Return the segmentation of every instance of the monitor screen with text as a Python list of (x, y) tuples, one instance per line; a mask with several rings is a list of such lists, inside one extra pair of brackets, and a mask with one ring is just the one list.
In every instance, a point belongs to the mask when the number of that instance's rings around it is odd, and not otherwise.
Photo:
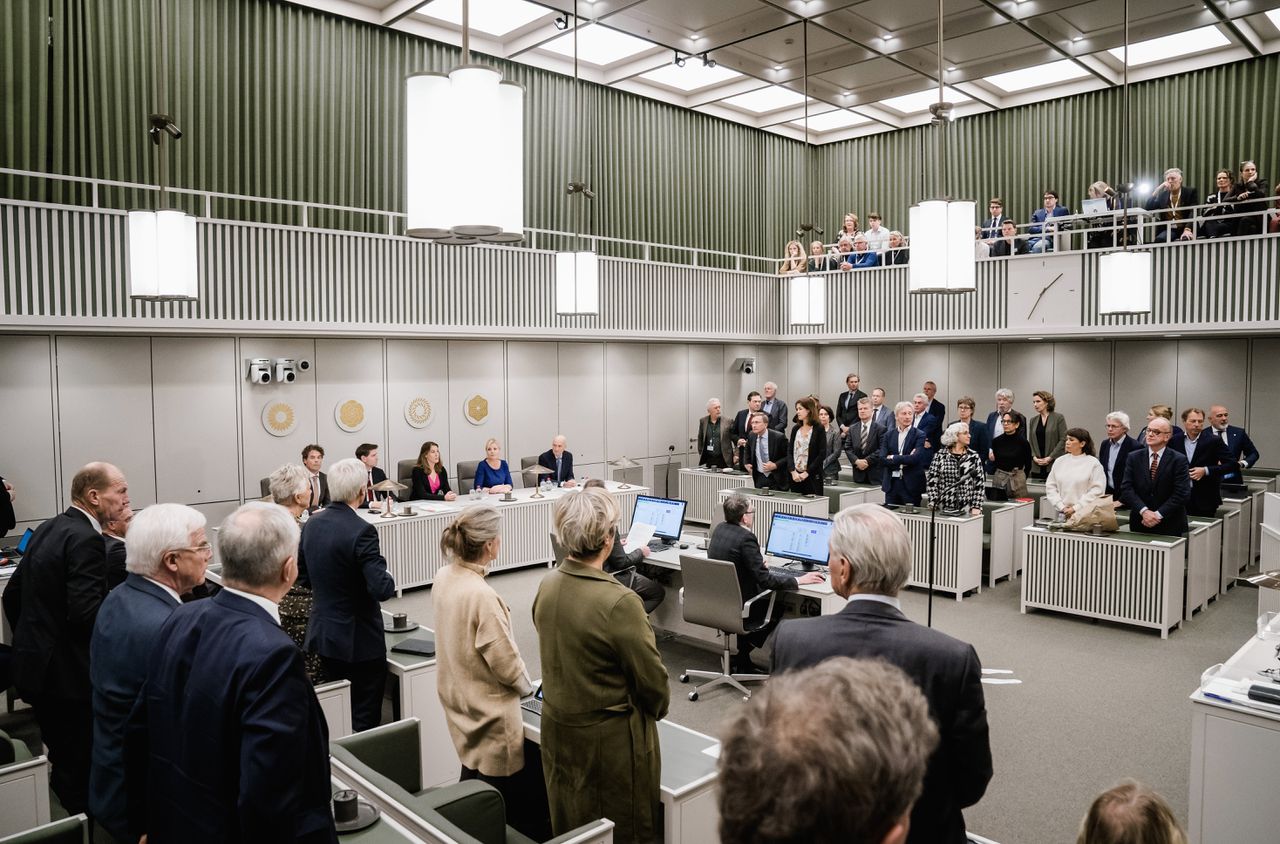
[(830, 535), (832, 524), (830, 520), (777, 512), (772, 515), (766, 553), (773, 556), (811, 564), (826, 565), (828, 561)]
[(668, 499), (641, 495), (637, 497), (632, 524), (641, 523), (651, 525), (655, 528), (654, 535), (665, 540), (675, 541), (680, 538), (687, 502), (676, 499)]

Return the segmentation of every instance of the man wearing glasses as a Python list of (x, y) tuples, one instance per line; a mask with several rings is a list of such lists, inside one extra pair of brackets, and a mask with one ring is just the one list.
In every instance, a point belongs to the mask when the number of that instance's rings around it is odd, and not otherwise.
[(1167, 447), (1172, 436), (1172, 425), (1167, 419), (1157, 416), (1148, 425), (1146, 435), (1146, 448), (1135, 449), (1128, 457), (1121, 485), (1121, 497), (1130, 511), (1130, 527), (1132, 531), (1178, 536), (1186, 532), (1188, 528), (1185, 506), (1191, 492), (1187, 457), (1178, 451)]
[(1059, 198), (1057, 192), (1050, 190), (1046, 190), (1043, 195), (1043, 207), (1033, 212), (1032, 223), (1028, 230), (1032, 236), (1028, 243), (1029, 251), (1033, 253), (1042, 253), (1054, 251), (1054, 236), (1059, 229), (1059, 223), (1053, 222), (1052, 218), (1069, 216), (1070, 212), (1067, 208), (1058, 205)]

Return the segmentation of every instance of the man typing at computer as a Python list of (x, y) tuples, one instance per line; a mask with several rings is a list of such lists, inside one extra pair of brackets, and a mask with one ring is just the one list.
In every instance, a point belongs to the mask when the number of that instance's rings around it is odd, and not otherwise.
[[(757, 538), (752, 530), (754, 519), (754, 508), (749, 499), (739, 494), (727, 496), (723, 506), (725, 521), (713, 530), (708, 547), (708, 558), (734, 563), (744, 603), (762, 592), (772, 590), (795, 590), (799, 585), (821, 582), (823, 578), (818, 572), (798, 576), (769, 569), (762, 556)], [(781, 603), (774, 601), (774, 613), (767, 623), (757, 632), (739, 637), (737, 655), (731, 669), (733, 673), (760, 673), (750, 658), (750, 653), (762, 645), (780, 619)], [(762, 622), (770, 602), (762, 600), (751, 606), (752, 622)]]

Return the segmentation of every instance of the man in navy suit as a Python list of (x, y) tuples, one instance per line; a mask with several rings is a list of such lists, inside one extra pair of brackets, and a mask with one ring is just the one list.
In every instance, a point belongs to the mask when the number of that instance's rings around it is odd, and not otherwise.
[(1201, 408), (1191, 407), (1184, 410), (1182, 414), (1184, 433), (1181, 448), (1188, 460), (1191, 489), (1186, 508), (1188, 514), (1203, 517), (1213, 517), (1222, 502), (1220, 486), (1222, 476), (1232, 468), (1231, 460), (1222, 441), (1205, 430), (1206, 415)]
[(941, 401), (936, 399), (937, 386), (934, 381), (925, 381), (922, 387), (922, 391), (928, 400), (928, 413), (932, 415), (937, 421), (939, 432), (945, 420), (946, 412), (945, 404)]
[(940, 443), (941, 427), (941, 419), (932, 412), (929, 396), (924, 392), (916, 394), (913, 398), (913, 404), (912, 427), (917, 429), (925, 436), (926, 448), (935, 452)]
[(896, 426), (881, 435), (880, 461), (882, 466), (882, 488), (885, 493), (885, 503), (919, 505), (925, 484), (925, 471), (931, 459), (931, 452), (925, 447), (926, 435), (912, 425), (913, 407), (911, 403), (899, 402), (895, 408)]
[(787, 421), (791, 416), (786, 401), (777, 395), (777, 384), (771, 381), (764, 384), (763, 391), (763, 398), (760, 410), (768, 416), (768, 427), (773, 430), (785, 432)]
[(999, 197), (993, 197), (989, 202), (989, 216), (983, 223), (981, 237), (990, 247), (1002, 236), (1002, 224), (1010, 219), (1003, 214), (1003, 203)]
[(752, 461), (748, 458), (744, 460), (743, 456), (751, 430), (751, 415), (761, 410), (763, 398), (758, 391), (752, 390), (747, 394), (747, 407), (737, 412), (730, 430), (730, 438), (734, 451), (734, 464), (744, 466)]
[(97, 614), (108, 593), (106, 547), (101, 532), (103, 523), (120, 518), (130, 505), (127, 481), (119, 469), (108, 463), (90, 463), (75, 473), (71, 488), (71, 507), (41, 525), (32, 536), (26, 553), (12, 576), (5, 592), (5, 611), (13, 630), (13, 680), (20, 696), (31, 705), (52, 765), (50, 785), (69, 814), (87, 811), (92, 735), (92, 711), (89, 666), (90, 642)]
[(307, 444), (302, 451), (303, 466), (307, 469), (310, 479), (311, 496), (308, 506), (308, 511), (312, 512), (329, 504), (331, 499), (328, 487), (327, 476), (321, 469), (325, 451), (319, 444)]
[(129, 716), (145, 680), (147, 667), (163, 624), (182, 602), (180, 596), (203, 582), (212, 550), (205, 533), (206, 519), (199, 511), (181, 504), (164, 503), (151, 506), (140, 512), (129, 527), (127, 573), (123, 583), (109, 593), (98, 614), (91, 642), (90, 678), (93, 691), (93, 741), (88, 804), (91, 816), (118, 842), (133, 840), (129, 828), (125, 784), (124, 739)]
[(962, 810), (980, 801), (993, 774), (988, 726), (981, 680), (981, 665), (973, 646), (909, 621), (901, 611), (897, 594), (908, 578), (912, 564), (911, 542), (904, 525), (895, 515), (876, 505), (855, 505), (835, 515), (830, 536), (829, 575), (833, 592), (849, 601), (839, 613), (814, 618), (783, 621), (774, 640), (772, 674), (813, 666), (831, 658), (880, 659), (903, 670), (923, 692), (940, 736), (939, 746), (929, 760), (922, 793), (911, 814), (908, 844), (963, 844), (967, 841)]
[(872, 420), (886, 431), (892, 428), (894, 423), (894, 414), (892, 408), (886, 404), (886, 393), (883, 387), (876, 387), (871, 391), (872, 413)]
[(782, 433), (768, 427), (769, 419), (762, 411), (751, 415), (752, 432), (747, 440), (745, 461), (747, 469), (752, 475), (756, 488), (770, 488), (785, 491), (789, 485), (788, 440)]
[(1172, 435), (1172, 426), (1168, 419), (1158, 416), (1149, 421), (1146, 434), (1147, 448), (1136, 449), (1129, 455), (1121, 488), (1122, 499), (1130, 509), (1130, 526), (1133, 531), (1180, 536), (1188, 530), (1185, 506), (1192, 490), (1188, 464), (1184, 454), (1168, 446)]
[[(372, 487), (386, 480), (385, 472), (378, 467), (379, 455), (379, 445), (370, 443), (363, 443), (357, 448), (355, 455), (365, 468), (366, 476), (362, 493), (362, 498), (359, 507), (367, 507), (371, 501), (380, 500), (384, 498), (395, 498), (389, 493), (378, 493)], [(340, 500), (330, 491), (332, 500)]]
[(1210, 419), (1213, 429), (1212, 433), (1224, 443), (1232, 465), (1221, 479), (1223, 484), (1243, 485), (1243, 477), (1240, 470), (1254, 466), (1260, 458), (1260, 454), (1245, 430), (1241, 427), (1229, 425), (1229, 411), (1224, 405), (1213, 405), (1210, 409)]
[(134, 839), (145, 833), (152, 844), (247, 841), (280, 842), (337, 842), (330, 804), (331, 791), (326, 720), (305, 672), (302, 652), (279, 626), (279, 603), (296, 580), (299, 533), (292, 515), (274, 503), (248, 502), (229, 516), (219, 530), (219, 546), (224, 588), (211, 598), (177, 608), (161, 628), (126, 736), (128, 815)]
[(836, 409), (836, 420), (841, 427), (842, 436), (848, 429), (858, 418), (858, 404), (859, 400), (866, 397), (865, 393), (859, 389), (860, 377), (857, 373), (849, 373), (846, 378), (846, 385), (848, 389), (840, 394)]
[(870, 484), (882, 484), (882, 467), (880, 463), (880, 447), (883, 438), (886, 434), (885, 429), (873, 421), (871, 399), (863, 398), (857, 403), (858, 419), (853, 422), (845, 439), (845, 454), (849, 462), (855, 483)]
[(381, 553), (376, 528), (355, 510), (364, 496), (367, 469), (359, 460), (347, 459), (332, 465), (329, 472), (329, 487), (334, 502), (307, 521), (302, 535), (298, 558), (299, 579), (313, 590), (313, 603), (304, 648), (321, 656), (327, 677), (351, 680), (353, 729), (360, 732), (380, 724), (386, 676), (386, 647), (380, 602), (393, 597), (396, 587)]
[(550, 470), (552, 474), (540, 477), (548, 478), (557, 486), (572, 487), (576, 485), (573, 469), (573, 454), (566, 450), (567, 441), (564, 435), (557, 435), (553, 438), (551, 449), (541, 454), (538, 458), (538, 464)]
[(1105, 424), (1107, 435), (1098, 448), (1098, 458), (1106, 476), (1106, 493), (1112, 495), (1118, 502), (1129, 454), (1140, 446), (1136, 439), (1128, 435), (1130, 419), (1124, 411), (1114, 411), (1106, 416)]
[(1055, 191), (1046, 190), (1043, 195), (1043, 207), (1033, 212), (1032, 223), (1027, 231), (1033, 236), (1028, 242), (1028, 248), (1031, 253), (1039, 253), (1050, 252), (1054, 250), (1054, 236), (1058, 230), (1058, 224), (1051, 220), (1055, 217), (1070, 216), (1070, 211), (1065, 207), (1058, 205), (1059, 197)]

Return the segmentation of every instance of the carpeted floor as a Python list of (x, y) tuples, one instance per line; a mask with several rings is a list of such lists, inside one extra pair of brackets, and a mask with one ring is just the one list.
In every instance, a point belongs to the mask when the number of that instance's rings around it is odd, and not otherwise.
[[(935, 597), (934, 620), (936, 628), (974, 644), (985, 668), (1008, 669), (1021, 684), (985, 685), (996, 773), (983, 800), (965, 813), (969, 830), (1003, 844), (1038, 844), (1073, 841), (1081, 818), (1094, 796), (1125, 776), (1140, 779), (1164, 794), (1185, 822), (1189, 771), (1191, 705), (1188, 699), (1204, 669), (1229, 657), (1253, 631), (1258, 593), (1238, 587), (1162, 641), (1158, 633), (1042, 612), (1019, 613), (1019, 581), (1003, 583), (958, 603), (949, 597)], [(689, 702), (677, 677), (684, 668), (718, 668), (718, 655), (680, 640), (659, 638), (659, 646), (671, 677), (671, 721), (711, 735), (742, 701), (731, 689), (713, 690), (697, 702)], [(518, 643), (533, 676), (540, 674), (536, 635), (530, 618), (533, 598), (546, 568), (494, 574), (491, 582), (511, 607)], [(422, 589), (385, 604), (387, 610), (403, 611), (430, 627), (432, 616), (430, 589)], [(926, 594), (910, 589), (903, 596), (904, 609), (910, 618), (925, 623)]]

